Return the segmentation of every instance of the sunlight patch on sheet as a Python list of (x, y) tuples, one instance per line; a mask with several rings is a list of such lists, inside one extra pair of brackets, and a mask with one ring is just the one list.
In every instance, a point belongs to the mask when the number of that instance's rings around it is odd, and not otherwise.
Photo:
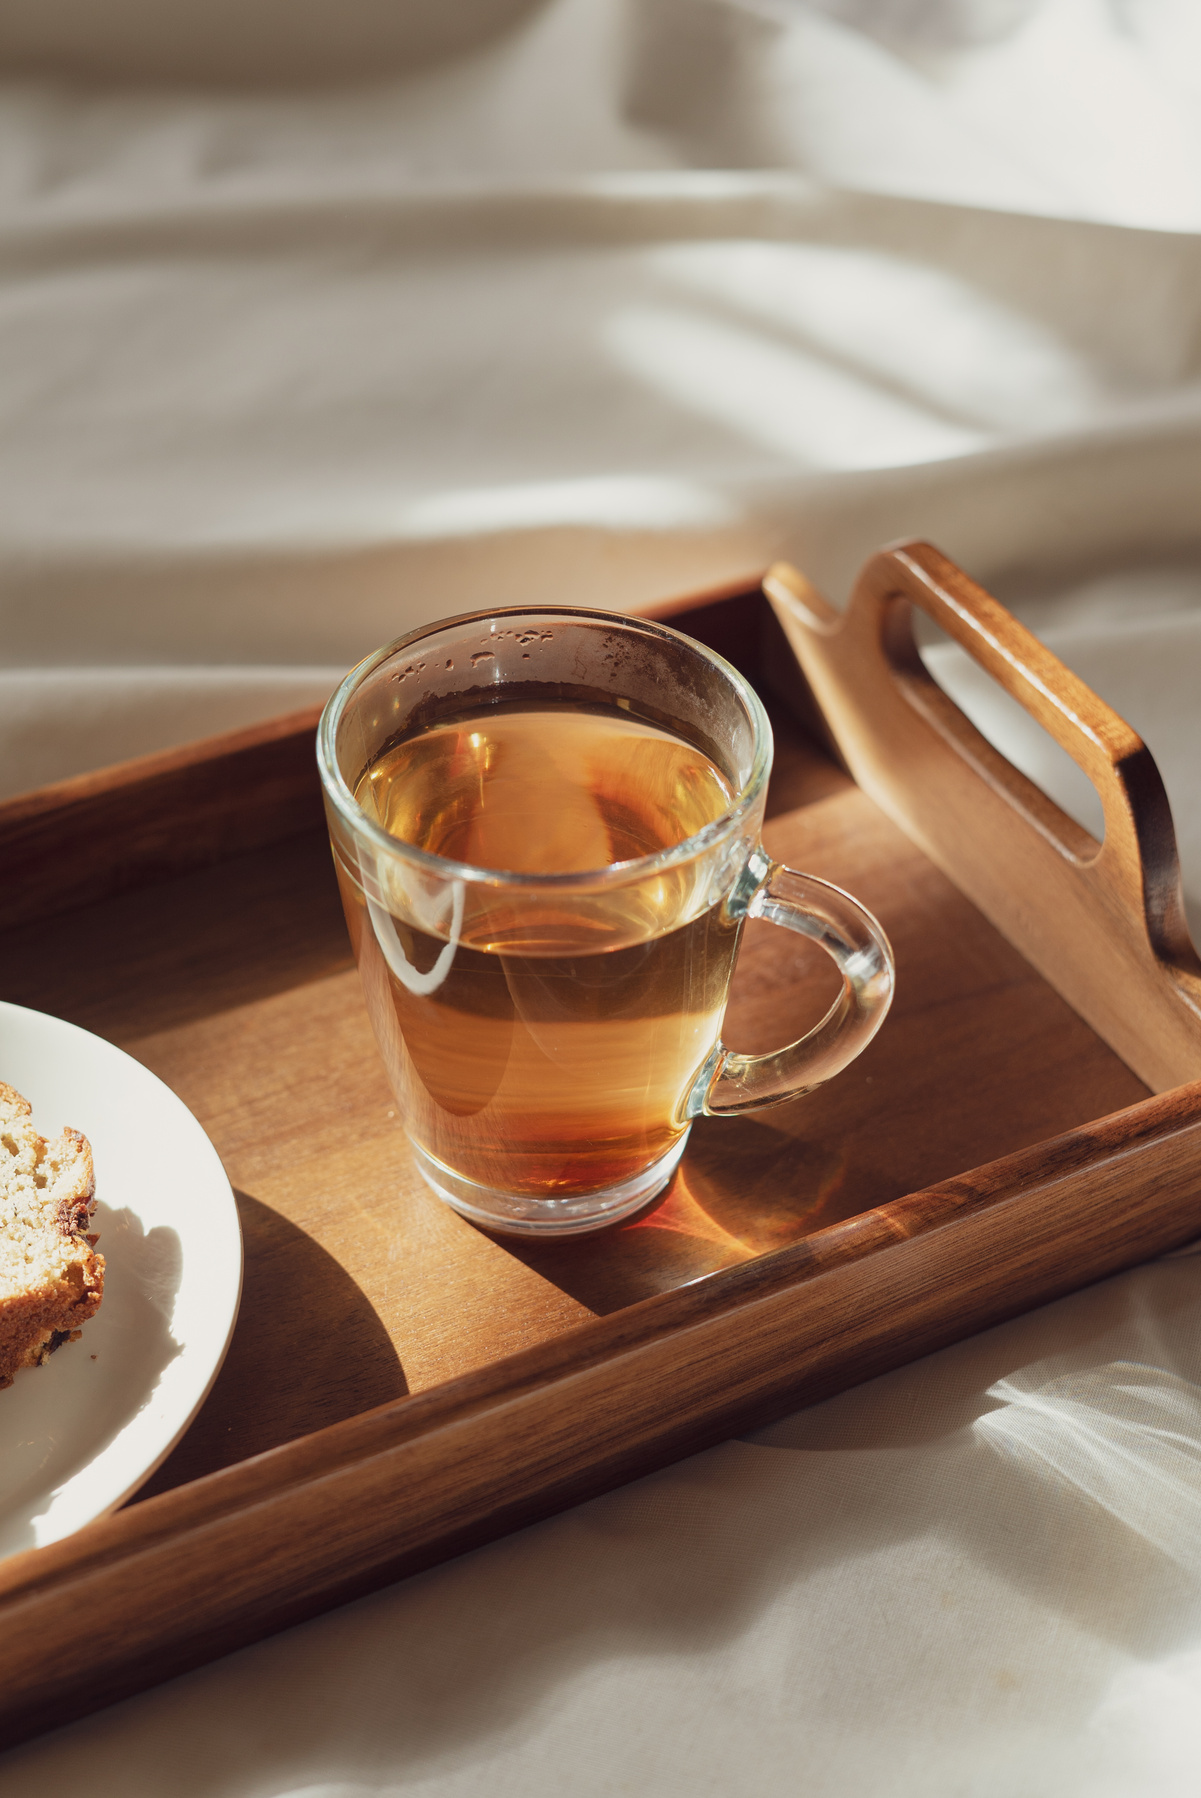
[(802, 338), (812, 348), (838, 357), (845, 366), (885, 381), (902, 395), (968, 424), (1009, 434), (1065, 428), (1092, 417), (1101, 396), (1096, 379), (1079, 354), (1040, 321), (1024, 315), (947, 272), (877, 251), (810, 244), (730, 241), (666, 245), (655, 252), (651, 263), (678, 285)]
[(988, 1396), (1002, 1401), (1001, 1408), (978, 1418), (972, 1428), (994, 1449), (1029, 1470), (1064, 1481), (1103, 1508), (1197, 1580), (1201, 1580), (1201, 1387), (1163, 1369), (1117, 1360), (1086, 1371), (1067, 1374), (1040, 1384), (1038, 1367), (1025, 1369), (992, 1385)]
[(1201, 1751), (1201, 1652), (1193, 1649), (1152, 1662), (1137, 1662), (1119, 1672), (1104, 1694), (1088, 1724), (1086, 1743), (1103, 1753), (1104, 1762), (1096, 1768), (1090, 1798), (1130, 1798), (1130, 1794), (1153, 1794), (1155, 1798), (1196, 1798)]
[(813, 469), (848, 470), (914, 465), (967, 454), (987, 446), (990, 435), (947, 420), (859, 375), (756, 331), (680, 307), (639, 305), (621, 309), (607, 322), (606, 347), (620, 367), (693, 413), (726, 426), (766, 450)]
[(589, 477), (452, 490), (431, 494), (406, 506), (395, 522), (400, 535), (411, 538), (432, 538), (558, 526), (589, 525), (620, 529), (667, 529), (685, 527), (715, 527), (732, 522), (735, 514), (727, 498), (698, 484), (668, 477), (636, 474)]

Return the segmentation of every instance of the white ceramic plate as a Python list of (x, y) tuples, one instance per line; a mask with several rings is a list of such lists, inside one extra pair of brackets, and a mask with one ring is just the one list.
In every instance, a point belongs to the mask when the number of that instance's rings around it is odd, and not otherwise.
[(35, 1127), (48, 1137), (67, 1124), (83, 1131), (93, 1146), (98, 1203), (92, 1225), (107, 1263), (102, 1307), (76, 1342), (64, 1344), (41, 1368), (22, 1371), (0, 1396), (0, 1556), (59, 1539), (114, 1508), (144, 1482), (178, 1441), (204, 1400), (224, 1358), (237, 1314), (242, 1278), (242, 1238), (231, 1186), (211, 1141), (179, 1098), (143, 1066), (107, 1042), (69, 1023), (14, 1005), (0, 1002), (0, 1077), (30, 1099)]

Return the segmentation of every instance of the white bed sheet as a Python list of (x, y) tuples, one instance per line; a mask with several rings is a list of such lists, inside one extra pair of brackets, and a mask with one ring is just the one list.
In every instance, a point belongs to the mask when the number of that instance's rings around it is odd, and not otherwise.
[[(1200, 917), (1201, 437), (1201, 40), (1186, 0), (830, 0), (824, 7), (708, 0), (479, 6), (453, 45), (438, 8), (295, 5), (291, 30), (273, 0), (231, 10), (110, 0), (104, 30), (76, 0), (13, 1), (0, 35), (0, 762), (0, 793), (318, 699), (355, 657), (421, 619), (489, 600), (566, 598), (629, 605), (793, 557), (839, 599), (865, 553), (901, 533), (929, 536), (999, 592), (1146, 735), (1165, 768), (1197, 922)], [(1, 1758), (0, 1794), (67, 1788), (126, 1795), (663, 1793), (1192, 1798), (1201, 1751), (1201, 1258), (1184, 1256), (1124, 1276)], [(951, 652), (939, 673), (1010, 751), (1087, 820), (1090, 801)]]

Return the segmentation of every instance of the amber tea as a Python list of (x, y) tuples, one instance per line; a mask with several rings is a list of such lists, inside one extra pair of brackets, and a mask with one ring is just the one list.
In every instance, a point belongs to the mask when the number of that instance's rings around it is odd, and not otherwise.
[[(477, 1223), (527, 1236), (585, 1233), (633, 1215), (669, 1182), (695, 1119), (755, 1111), (811, 1092), (846, 1066), (875, 1035), (891, 1003), (894, 964), (883, 931), (856, 900), (821, 881), (770, 861), (759, 840), (773, 746), (764, 706), (740, 673), (710, 649), (657, 621), (567, 605), (477, 611), (416, 629), (350, 671), (323, 711), (317, 748), (334, 857), (373, 1028), (421, 1174), (443, 1200)], [(820, 1024), (770, 1054), (740, 1054), (718, 1037), (743, 919), (751, 915), (808, 937), (829, 953), (843, 977), (840, 996)]]
[[(679, 1106), (718, 1038), (740, 925), (687, 865), (652, 880), (600, 891), (591, 904), (523, 893), (520, 907), (503, 886), (482, 899), (474, 888), (470, 915), (456, 917), (452, 902), (438, 929), (420, 928), (405, 903), (375, 903), (341, 870), (346, 905), (375, 1027), (413, 1141), (433, 1163), (486, 1188), (546, 1199), (620, 1185), (669, 1152), (687, 1128)], [(708, 755), (673, 733), (617, 707), (499, 705), (440, 721), (385, 750), (360, 778), (354, 795), (363, 813), (397, 839), (471, 868), (536, 875), (586, 874), (669, 849), (719, 819), (732, 803), (731, 783)]]

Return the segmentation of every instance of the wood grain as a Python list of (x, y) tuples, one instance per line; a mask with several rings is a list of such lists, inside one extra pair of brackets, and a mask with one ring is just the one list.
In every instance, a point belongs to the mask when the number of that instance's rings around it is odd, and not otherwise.
[(278, 841), (319, 824), (323, 813), (314, 768), (314, 739), (320, 708), (311, 708), (260, 725), (76, 777), (0, 803), (0, 927), (44, 918), (232, 856), (252, 846)]
[[(861, 572), (845, 616), (839, 616), (799, 573), (781, 564), (770, 572), (764, 585), (849, 768), (862, 786), (1154, 1091), (1201, 1075), (1201, 965), (1187, 930), (1173, 823), (1162, 781), (1150, 753), (1137, 734), (994, 599), (930, 545), (916, 543), (877, 554)], [(933, 680), (917, 651), (910, 623), (913, 604), (933, 618), (1021, 703), (1091, 778), (1104, 808), (1104, 841), (1099, 844), (996, 751)]]
[(677, 1458), (798, 1403), (814, 1400), (1189, 1238), (1197, 1229), (1196, 1173), (1201, 1140), (1201, 1082), (826, 1230), (716, 1278), (652, 1299), (409, 1400), (393, 1403), (125, 1511), (64, 1543), (11, 1559), (0, 1571), (0, 1742), (9, 1742), (184, 1670), (233, 1647)]
[[(0, 1739), (11, 1740), (103, 1703), (332, 1604), (1196, 1235), (1201, 1228), (1201, 1087), (1151, 1100), (1125, 1064), (812, 738), (779, 712), (767, 842), (773, 854), (852, 889), (879, 913), (898, 953), (898, 998), (887, 1028), (849, 1072), (820, 1093), (758, 1118), (702, 1120), (665, 1199), (628, 1224), (577, 1243), (506, 1243), (477, 1231), (435, 1201), (414, 1173), (368, 1028), (336, 897), (325, 833), (304, 808), (317, 799), (309, 718), (93, 778), (91, 791), (52, 789), (5, 840), (18, 884), (26, 861), (45, 903), (0, 937), (5, 996), (75, 1020), (128, 1048), (177, 1090), (208, 1129), (238, 1190), (247, 1247), (247, 1295), (227, 1364), (195, 1425), (135, 1504), (70, 1540), (0, 1567)], [(820, 953), (765, 926), (747, 932), (725, 1033), (737, 1048), (767, 1049), (824, 1010), (830, 973)], [(762, 598), (726, 594), (671, 619), (779, 689), (788, 675)], [(262, 756), (292, 796), (286, 831), (245, 772)], [(48, 915), (52, 844), (78, 859), (55, 893), (75, 897)], [(136, 842), (122, 863), (123, 817)]]
[[(418, 1392), (580, 1323), (802, 1238), (809, 1232), (1140, 1099), (1146, 1089), (869, 799), (777, 718), (779, 770), (790, 809), (774, 814), (764, 834), (771, 853), (854, 890), (881, 916), (898, 956), (898, 993), (887, 1031), (827, 1091), (754, 1118), (701, 1120), (667, 1197), (642, 1217), (584, 1243), (523, 1244), (490, 1239), (441, 1206), (415, 1174), (367, 1021), (338, 902), (323, 828), (70, 914), (10, 931), (0, 942), (0, 976), (7, 997), (80, 1023), (131, 1051), (179, 1093), (213, 1138), (249, 1216), (246, 1305), (225, 1370), (199, 1419), (147, 1489), (157, 1492), (362, 1410), (394, 1391)], [(737, 1047), (765, 1050), (822, 1015), (833, 976), (827, 958), (798, 938), (761, 925), (748, 929), (724, 1034)], [(312, 1316), (339, 1315), (360, 1351), (337, 1381), (301, 1376), (313, 1363)], [(270, 1304), (274, 1279), (299, 1281), (305, 1305)]]

